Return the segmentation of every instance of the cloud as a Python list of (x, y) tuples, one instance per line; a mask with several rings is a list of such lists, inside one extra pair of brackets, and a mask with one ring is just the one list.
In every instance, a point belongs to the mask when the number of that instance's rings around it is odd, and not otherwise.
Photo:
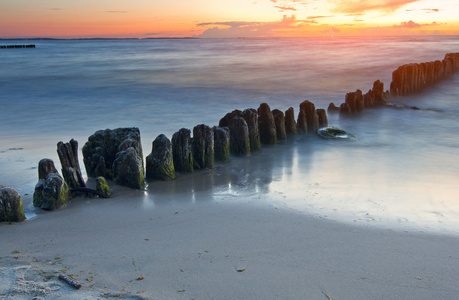
[(311, 20), (312, 18), (313, 20), (318, 19), (326, 18), (330, 18), (335, 17), (331, 15), (329, 16), (309, 16), (306, 18)]
[(260, 25), (258, 24), (263, 24), (263, 22), (255, 22), (235, 21), (232, 21), (228, 22), (212, 22), (202, 23), (198, 23), (197, 26), (207, 26), (216, 25), (220, 26), (237, 27), (254, 27)]
[(290, 10), (291, 11), (296, 11), (306, 5), (310, 4), (310, 2), (309, 1), (299, 0), (271, 0), (269, 1), (275, 4), (274, 8), (278, 9), (282, 12)]
[[(399, 26), (394, 27), (393, 25), (389, 27), (374, 27), (364, 28), (360, 30), (360, 34), (368, 36), (387, 36), (391, 35), (396, 36), (411, 36), (416, 35), (420, 36), (429, 35), (446, 35), (448, 33), (437, 30), (429, 31), (420, 29), (418, 30), (413, 30)], [(437, 25), (433, 23), (431, 24), (418, 24), (421, 26)]]
[(441, 11), (439, 9), (435, 9), (425, 8), (423, 9), (407, 9), (405, 10), (410, 12), (413, 11), (426, 11), (426, 13), (433, 13)]
[(279, 11), (284, 12), (288, 10), (296, 11), (297, 9), (293, 7), (281, 6), (274, 6), (274, 7), (279, 9)]
[(440, 25), (439, 23), (435, 22), (433, 22), (429, 24), (420, 24), (411, 20), (407, 22), (401, 22), (401, 24), (399, 25), (394, 25), (391, 27), (396, 28), (412, 29), (428, 26)]
[(421, 25), (410, 20), (411, 21), (405, 22), (401, 22), (401, 24), (399, 25), (393, 25), (394, 28), (409, 28), (407, 29), (420, 28), (421, 26)]
[(313, 23), (313, 21), (303, 20), (297, 20), (294, 14), (288, 18), (285, 14), (282, 20), (274, 22), (243, 22), (239, 21), (235, 22), (210, 22), (197, 24), (197, 26), (214, 26), (207, 29), (201, 34), (195, 37), (210, 38), (228, 38), (251, 37), (271, 37), (276, 36), (276, 31), (283, 30), (291, 30)]
[(389, 12), (394, 11), (402, 7), (407, 4), (417, 2), (421, 0), (369, 0), (365, 1), (357, 0), (329, 0), (335, 4), (333, 11), (341, 13), (351, 13), (349, 14), (360, 13), (370, 11), (382, 11)]

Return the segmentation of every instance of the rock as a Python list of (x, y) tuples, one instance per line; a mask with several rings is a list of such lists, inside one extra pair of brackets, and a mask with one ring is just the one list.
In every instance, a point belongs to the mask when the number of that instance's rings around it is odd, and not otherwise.
[(319, 120), (319, 128), (326, 127), (328, 126), (328, 119), (327, 114), (325, 110), (326, 109), (318, 109), (316, 110)]
[[(391, 93), (395, 90), (393, 94), (402, 96), (407, 95), (418, 92), (420, 88), (424, 86), (425, 81), (424, 75), (427, 75), (427, 81), (434, 83), (439, 80), (436, 75), (443, 72), (443, 67), (440, 61), (437, 63), (433, 63), (433, 67), (439, 66), (441, 70), (436, 70), (431, 74), (423, 74), (421, 65), (416, 63), (408, 64), (401, 66), (395, 70), (392, 74)], [(429, 70), (431, 65), (431, 64), (425, 64), (429, 66)]]
[(340, 106), (340, 114), (351, 114), (351, 108), (348, 103), (342, 103)]
[(379, 80), (376, 80), (373, 85), (372, 92), (373, 99), (374, 101), (374, 105), (385, 105), (387, 102), (390, 95), (390, 94), (385, 92), (384, 89), (384, 83)]
[(0, 185), (0, 222), (21, 222), (26, 219), (24, 212), (21, 198), (17, 191), (10, 187)]
[(228, 113), (221, 119), (220, 119), (219, 123), (219, 127), (229, 127), (233, 118), (236, 117), (241, 117), (242, 111), (239, 110), (235, 110), (230, 113)]
[(390, 87), (390, 94), (394, 96), (404, 96), (419, 92), (424, 89), (434, 84), (456, 72), (459, 70), (459, 53), (448, 53), (442, 61), (435, 61), (420, 63), (414, 63), (403, 65), (394, 70), (392, 74), (392, 81)]
[(68, 186), (62, 177), (58, 174), (56, 169), (52, 160), (48, 159), (42, 159), (39, 163), (38, 169), (39, 171), (39, 180), (35, 187), (33, 198), (33, 206), (46, 210), (53, 210), (68, 204), (69, 200), (69, 190)]
[(384, 92), (384, 85), (381, 81), (377, 80), (373, 83), (373, 88), (368, 91), (363, 97), (364, 97), (364, 107), (372, 107), (386, 105), (388, 101), (390, 96), (390, 92)]
[(356, 90), (356, 92), (351, 92), (346, 94), (345, 98), (345, 102), (349, 105), (351, 113), (355, 113), (363, 111), (365, 107), (364, 104), (364, 100), (363, 95), (361, 90)]
[(100, 192), (102, 194), (107, 198), (111, 197), (112, 194), (109, 186), (106, 179), (104, 177), (100, 176), (96, 178), (96, 191)]
[(300, 105), (300, 111), (302, 110), (304, 111), (306, 115), (307, 129), (309, 133), (315, 133), (316, 131), (319, 127), (319, 121), (317, 113), (314, 104), (308, 100), (304, 100)]
[(152, 146), (152, 151), (146, 158), (146, 175), (147, 179), (157, 179), (166, 181), (176, 179), (175, 169), (173, 160), (172, 145), (169, 139), (163, 134), (161, 134), (153, 141)]
[(340, 110), (340, 108), (336, 106), (332, 101), (329, 105), (327, 110), (329, 114), (332, 113), (339, 112)]
[(78, 142), (73, 139), (68, 143), (59, 142), (57, 145), (57, 152), (61, 163), (62, 169), (62, 174), (66, 182), (69, 186), (71, 188), (85, 187), (85, 183), (82, 176), (79, 164), (78, 155)]
[(47, 176), (51, 173), (58, 173), (57, 169), (55, 167), (53, 160), (47, 158), (43, 158), (45, 159), (40, 160), (38, 167), (38, 175), (39, 179), (46, 179)]
[(215, 126), (213, 127), (214, 137), (214, 156), (215, 160), (220, 161), (225, 161), (229, 160), (230, 156), (230, 132), (228, 127), (219, 127)]
[(277, 136), (276, 127), (273, 115), (271, 109), (267, 103), (262, 103), (258, 109), (258, 123), (260, 138), (261, 143), (266, 144), (277, 144)]
[(298, 115), (297, 127), (299, 132), (306, 133), (308, 132), (308, 126), (306, 118), (306, 113), (304, 110), (300, 110), (299, 114)]
[[(84, 163), (89, 177), (95, 177), (102, 176), (108, 179), (122, 178), (126, 175), (116, 173), (114, 163), (117, 158), (125, 155), (118, 155), (133, 147), (137, 157), (135, 160), (141, 162), (138, 164), (139, 170), (132, 170), (132, 174), (142, 174), (143, 179), (144, 170), (143, 157), (141, 143), (140, 132), (138, 128), (118, 128), (113, 130), (107, 129), (98, 131), (89, 137), (83, 148)], [(138, 181), (140, 178), (134, 178), (128, 181)]]
[(134, 147), (130, 147), (123, 151), (119, 151), (116, 155), (116, 159), (113, 163), (113, 172), (115, 175), (114, 180), (116, 184), (123, 186), (129, 187), (135, 189), (144, 189), (146, 185), (144, 176), (143, 161), (139, 156), (137, 151)]
[(192, 152), (191, 131), (188, 129), (182, 128), (172, 136), (172, 146), (173, 158), (174, 166), (176, 171), (192, 172), (194, 171), (193, 156)]
[(334, 127), (325, 127), (318, 130), (317, 131), (317, 135), (318, 135), (326, 139), (353, 139), (356, 137), (355, 136), (341, 129)]
[(250, 150), (251, 152), (262, 149), (261, 148), (261, 144), (258, 123), (258, 114), (256, 110), (254, 109), (246, 109), (240, 113), (240, 117), (244, 118), (247, 124), (249, 132), (250, 146)]
[(234, 117), (232, 120), (229, 128), (230, 132), (230, 150), (232, 154), (239, 155), (250, 155), (250, 143), (248, 127), (246, 121), (241, 117)]
[(214, 164), (214, 134), (212, 128), (206, 125), (202, 124), (194, 127), (193, 130), (193, 140), (192, 138), (194, 168), (196, 169), (213, 168)]
[(286, 134), (289, 135), (296, 135), (297, 133), (297, 124), (295, 120), (294, 108), (292, 107), (291, 107), (285, 111), (285, 124)]
[[(258, 123), (258, 112), (254, 109), (246, 109), (243, 111), (237, 110), (231, 111), (233, 112), (227, 114), (221, 119), (219, 123), (219, 127), (230, 127), (231, 121), (232, 123), (233, 118), (238, 117), (242, 117), (246, 121), (248, 128), (249, 132), (250, 146), (250, 151), (255, 151), (261, 149), (261, 145), (260, 138)], [(231, 136), (231, 131), (230, 134)]]
[(459, 53), (447, 53), (445, 56), (444, 60), (446, 60), (450, 61), (452, 68), (452, 72), (454, 73), (459, 71)]
[(370, 89), (367, 93), (363, 95), (364, 99), (364, 105), (366, 108), (371, 107), (377, 106), (376, 105), (376, 103), (374, 99), (373, 93), (374, 92)]
[(274, 109), (272, 112), (274, 118), (276, 130), (277, 138), (279, 140), (285, 140), (287, 135), (286, 133), (285, 122), (285, 117), (283, 112), (277, 109)]

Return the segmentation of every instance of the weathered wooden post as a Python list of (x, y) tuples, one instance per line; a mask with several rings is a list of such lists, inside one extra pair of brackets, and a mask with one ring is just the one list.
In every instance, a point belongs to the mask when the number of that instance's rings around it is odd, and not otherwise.
[(85, 187), (85, 183), (82, 176), (79, 164), (78, 155), (78, 142), (72, 138), (69, 143), (64, 144), (61, 140), (57, 145), (57, 152), (61, 163), (62, 169), (62, 174), (65, 180), (70, 188), (74, 188)]

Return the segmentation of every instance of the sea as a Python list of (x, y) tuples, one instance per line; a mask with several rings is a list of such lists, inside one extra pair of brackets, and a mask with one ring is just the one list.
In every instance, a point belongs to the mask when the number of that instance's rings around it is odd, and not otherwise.
[[(459, 36), (414, 36), (410, 37), (354, 37), (223, 39), (154, 39), (0, 40), (0, 45), (19, 44), (35, 44), (36, 48), (14, 49), (0, 49), (0, 184), (13, 187), (21, 194), (28, 221), (44, 216), (32, 205), (32, 195), (38, 179), (37, 168), (40, 158), (51, 158), (60, 169), (55, 145), (60, 141), (68, 142), (72, 138), (79, 142), (81, 170), (86, 177), (81, 149), (89, 136), (99, 129), (126, 127), (140, 128), (144, 155), (151, 153), (152, 142), (159, 134), (170, 137), (181, 128), (192, 128), (199, 124), (216, 125), (225, 114), (236, 109), (258, 108), (261, 103), (268, 103), (271, 108), (284, 111), (291, 107), (298, 113), (299, 104), (306, 99), (325, 110), (331, 101), (338, 105), (344, 102), (345, 94), (359, 89), (366, 93), (378, 79), (389, 89), (392, 73), (399, 65), (444, 59), (446, 53), (459, 52)], [(356, 137), (351, 140), (325, 140), (313, 134), (296, 136), (273, 146), (266, 146), (246, 157), (232, 157), (229, 162), (216, 164), (215, 169), (185, 174), (173, 182), (150, 182), (144, 194), (146, 207), (156, 209), (171, 202), (189, 205), (204, 201), (242, 205), (259, 205), (286, 209), (339, 223), (459, 235), (459, 73), (413, 96), (392, 98), (397, 107), (370, 108), (351, 118), (329, 113), (329, 125), (348, 131)]]

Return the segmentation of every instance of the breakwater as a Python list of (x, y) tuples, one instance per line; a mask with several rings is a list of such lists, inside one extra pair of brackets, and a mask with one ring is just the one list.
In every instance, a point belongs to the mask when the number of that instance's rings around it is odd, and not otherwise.
[[(273, 127), (268, 125), (272, 123), (273, 118), (274, 122), (278, 141), (283, 139), (284, 132), (284, 128), (282, 128), (282, 113), (284, 113), (285, 132), (296, 132), (297, 134), (301, 132), (308, 132), (309, 130), (308, 126), (310, 123), (312, 133), (314, 133), (314, 127), (320, 117), (313, 116), (309, 118), (306, 115), (305, 109), (297, 111), (296, 107), (289, 109), (285, 112), (273, 110), (263, 105), (263, 111), (259, 113), (257, 109), (250, 109), (243, 114), (236, 113), (237, 122), (234, 122), (233, 126), (228, 125), (224, 127), (216, 127), (220, 130), (214, 132), (214, 158), (217, 162), (216, 132), (219, 132), (221, 141), (219, 149), (222, 156), (226, 156), (227, 152), (225, 150), (228, 144), (228, 140), (230, 140), (229, 145), (235, 145), (229, 137), (232, 131), (235, 137), (239, 137), (239, 135), (234, 133), (239, 127), (242, 133), (241, 136), (246, 136), (245, 125), (244, 127), (242, 118), (250, 129), (252, 122), (251, 115), (254, 114), (258, 117), (262, 114), (266, 117), (266, 132), (269, 132), (273, 136)], [(196, 132), (203, 137), (202, 142), (197, 142), (194, 130), (190, 130), (189, 139), (188, 138), (188, 133), (183, 130), (183, 143), (179, 143), (180, 140), (178, 135), (176, 142), (179, 144), (183, 145), (184, 153), (193, 156), (193, 162), (196, 158), (197, 163), (192, 165), (192, 167), (189, 172), (195, 172), (199, 169), (195, 165), (203, 166), (207, 162), (211, 163), (211, 160), (206, 159), (206, 154), (211, 153), (211, 148), (207, 146), (207, 151), (205, 145), (211, 145), (207, 141), (211, 135), (209, 128), (197, 125)], [(126, 139), (121, 138), (119, 142), (113, 144), (113, 148), (117, 151), (112, 159), (104, 153), (98, 160), (93, 160), (97, 164), (95, 165), (102, 169), (108, 165), (111, 169), (116, 159), (118, 162), (125, 161), (130, 161), (133, 165), (140, 164), (145, 157), (139, 155), (140, 160), (136, 156), (136, 151), (127, 151), (131, 146), (135, 146), (136, 138), (134, 135)], [(159, 137), (152, 147), (155, 153), (151, 155), (151, 161), (154, 162), (156, 157), (161, 154), (170, 161), (171, 153), (171, 149), (167, 137)], [(164, 168), (163, 174), (169, 177), (168, 181), (173, 179), (186, 171), (176, 169), (174, 165), (174, 171), (169, 173), (170, 169), (166, 169), (166, 167), (171, 165), (165, 159), (162, 164), (157, 163), (158, 168)], [(362, 93), (362, 97), (359, 93), (352, 92), (353, 94), (346, 97), (348, 100), (348, 106), (357, 109), (361, 109), (362, 107), (356, 99), (365, 99), (365, 94)], [(250, 144), (250, 153), (256, 150), (257, 146), (256, 139), (253, 144), (251, 138), (252, 134), (249, 133), (249, 142), (246, 140), (242, 143), (244, 151)], [(119, 166), (109, 171), (106, 176), (112, 176), (113, 179), (120, 177), (116, 180), (122, 180), (123, 178), (115, 174), (127, 174), (123, 171), (116, 171), (117, 168), (121, 167), (121, 163)], [(378, 93), (373, 91), (383, 91), (385, 90), (380, 88), (380, 83), (373, 86), (379, 88), (372, 88), (372, 93), (367, 94), (375, 99)], [(47, 184), (57, 182), (56, 176), (49, 176), (47, 174), (43, 181)], [(96, 151), (101, 151), (110, 146), (110, 142), (106, 145), (102, 144)], [(52, 186), (47, 187), (43, 186), (43, 191), (53, 191)], [(200, 147), (205, 151), (201, 151), (202, 155), (195, 151), (195, 147)], [(154, 180), (155, 176), (153, 176), (149, 179), (151, 173), (147, 172), (146, 173), (147, 180)], [(133, 177), (139, 175), (140, 180), (144, 173), (143, 171), (132, 175)], [(114, 134), (107, 131), (107, 137)], [(122, 185), (122, 183), (118, 183), (114, 180), (113, 184), (117, 184)], [(270, 139), (266, 139), (264, 143), (269, 143)], [(146, 162), (146, 168), (148, 169), (149, 162)], [(197, 160), (202, 158), (202, 164)], [(363, 108), (367, 108), (364, 100), (364, 104)], [(253, 132), (253, 136), (255, 136), (257, 132)], [(177, 161), (173, 158), (173, 164)], [(270, 110), (272, 114), (272, 118), (269, 113)], [(319, 115), (318, 110), (316, 110), (317, 115)], [(186, 162), (181, 165), (186, 166)], [(123, 152), (125, 153), (118, 154), (118, 152)], [(212, 166), (208, 166), (207, 168), (212, 168)], [(49, 192), (43, 192), (44, 195)], [(305, 104), (304, 107), (310, 106)], [(105, 141), (109, 141), (108, 137)], [(247, 154), (239, 154), (243, 156)], [(102, 164), (103, 160), (106, 164)], [(155, 162), (161, 162), (161, 160), (157, 161)], [(73, 162), (71, 166), (73, 169)], [(96, 177), (93, 175), (89, 177)], [(88, 170), (85, 171), (89, 174)], [(191, 136), (193, 133), (193, 139)], [(109, 173), (113, 171), (114, 173)], [(158, 179), (165, 180), (160, 178)], [(70, 184), (69, 187), (71, 189)]]
[(392, 81), (390, 87), (390, 94), (393, 96), (404, 96), (420, 92), (424, 89), (433, 85), (459, 71), (459, 53), (448, 53), (442, 61), (439, 60), (435, 61), (419, 63), (413, 63), (400, 66), (392, 73)]
[(392, 72), (392, 79), (389, 90), (384, 91), (384, 84), (378, 80), (375, 81), (372, 88), (365, 94), (359, 89), (354, 92), (347, 93), (345, 97), (345, 102), (338, 107), (332, 101), (328, 108), (328, 112), (338, 112), (341, 114), (350, 114), (362, 112), (366, 108), (388, 105), (391, 97), (406, 96), (421, 92), (425, 89), (434, 85), (442, 80), (447, 78), (459, 71), (459, 53), (447, 53), (443, 60), (419, 63), (411, 63), (400, 66)]
[(36, 48), (35, 44), (29, 44), (27, 45), (0, 45), (0, 49), (5, 49), (22, 48)]

